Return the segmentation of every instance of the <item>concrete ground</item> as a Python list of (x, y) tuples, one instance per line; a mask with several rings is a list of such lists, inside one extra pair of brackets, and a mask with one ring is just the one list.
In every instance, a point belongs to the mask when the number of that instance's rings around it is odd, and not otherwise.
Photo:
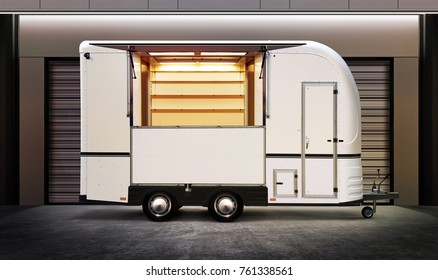
[(200, 207), (183, 207), (173, 219), (164, 223), (151, 222), (143, 214), (140, 207), (97, 205), (55, 205), (35, 207), (0, 207), (0, 259), (185, 259), (298, 259), (303, 260), (336, 259), (438, 259), (438, 207), (413, 207), (379, 206), (377, 214), (371, 219), (363, 219), (360, 213), (361, 207), (247, 207), (241, 217), (233, 223), (217, 223), (208, 213), (207, 209)]

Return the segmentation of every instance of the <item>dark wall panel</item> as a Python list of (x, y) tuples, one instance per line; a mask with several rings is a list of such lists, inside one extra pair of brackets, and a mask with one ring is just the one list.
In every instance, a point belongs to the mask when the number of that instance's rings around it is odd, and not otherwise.
[(420, 190), (419, 199), (421, 205), (438, 205), (438, 109), (438, 80), (436, 76), (438, 72), (438, 15), (426, 15), (424, 25), (423, 43), (421, 84), (422, 88), (420, 94), (420, 122), (419, 126), (420, 132)]
[(17, 76), (15, 44), (15, 16), (11, 15), (0, 15), (0, 204), (18, 204), (18, 191), (19, 187), (18, 178), (18, 111)]

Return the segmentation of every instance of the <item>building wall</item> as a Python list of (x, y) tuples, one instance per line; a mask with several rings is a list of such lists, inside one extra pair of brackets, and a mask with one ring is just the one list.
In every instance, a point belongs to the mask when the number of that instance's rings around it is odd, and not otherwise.
[[(419, 82), (418, 78), (419, 64), (418, 58), (403, 57), (394, 59), (394, 101), (393, 99), (394, 128), (393, 136), (394, 142), (394, 151), (393, 168), (395, 176), (394, 181), (394, 185), (400, 193), (400, 198), (397, 203), (400, 205), (416, 205), (419, 201), (419, 167), (419, 126), (419, 114), (418, 110), (419, 106), (419, 101), (418, 88)], [(412, 189), (418, 190), (414, 193)]]
[(18, 144), (15, 142), (18, 137), (18, 96), (16, 66), (17, 60), (16, 56), (14, 24), (15, 20), (15, 16), (11, 15), (0, 15), (0, 205), (7, 204), (17, 204), (18, 200)]
[[(394, 182), (396, 191), (403, 191), (403, 195), (396, 203), (402, 205), (418, 205), (418, 122), (413, 121), (418, 114), (418, 106), (405, 106), (409, 104), (418, 104), (419, 19), (417, 15), (248, 15), (219, 14), (215, 15), (184, 15), (83, 15), (21, 15), (19, 28), (20, 78), (20, 129), (21, 133), (20, 152), (21, 156), (20, 167), (20, 204), (42, 204), (44, 200), (44, 82), (42, 62), (45, 57), (77, 57), (80, 42), (84, 40), (195, 40), (314, 40), (328, 45), (345, 57), (393, 57), (395, 62), (394, 123), (394, 153), (400, 161), (395, 164)], [(177, 1), (178, 7), (190, 7), (197, 1), (184, 1)], [(172, 1), (150, 1), (149, 5), (153, 3), (158, 6)], [(224, 1), (246, 3), (269, 3), (262, 1)], [(313, 3), (318, 1), (293, 1), (302, 5), (306, 2)], [(408, 126), (404, 125), (407, 117), (412, 115)], [(35, 142), (33, 150), (28, 148), (30, 141)], [(96, 5), (108, 1), (92, 1)], [(24, 81), (28, 78), (34, 81), (28, 84)], [(416, 172), (406, 172), (406, 170), (416, 170)], [(210, 3), (221, 1), (204, 1)], [(339, 3), (345, 1), (329, 1)], [(412, 148), (406, 150), (406, 145)]]
[(45, 164), (44, 160), (45, 148), (44, 128), (45, 120), (44, 105), (45, 101), (44, 82), (44, 58), (20, 58), (20, 129), (20, 155), (19, 159), (20, 165), (20, 205), (40, 205), (44, 204), (44, 189)]
[(68, 0), (0, 0), (0, 11), (107, 11), (216, 11), (296, 11), (300, 12), (305, 11), (342, 11), (346, 12), (351, 11), (419, 11), (423, 10), (434, 11), (438, 10), (438, 2), (434, 0), (220, 0), (127, 0), (123, 1), (115, 0), (78, 0), (74, 1)]

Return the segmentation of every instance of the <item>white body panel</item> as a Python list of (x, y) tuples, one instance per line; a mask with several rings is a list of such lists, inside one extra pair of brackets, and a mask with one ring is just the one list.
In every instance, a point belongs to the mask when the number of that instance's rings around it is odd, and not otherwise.
[(305, 163), (305, 180), (303, 193), (305, 198), (316, 198), (335, 197), (333, 181), (334, 179), (333, 159), (319, 158), (312, 159), (306, 158)]
[(128, 187), (130, 183), (130, 157), (88, 157), (83, 159), (82, 157), (81, 164), (85, 165), (86, 170), (85, 171), (87, 176), (81, 177), (82, 182), (81, 183), (86, 185), (86, 191), (87, 199), (92, 200), (126, 203), (128, 202)]
[(339, 94), (337, 105), (337, 130), (338, 138), (344, 141), (338, 144), (338, 154), (361, 154), (361, 144), (360, 101), (356, 85), (348, 67), (341, 57), (331, 49), (321, 44), (309, 41), (306, 45), (297, 47), (270, 51), (267, 62), (268, 66), (267, 83), (268, 88), (266, 109), (268, 117), (266, 121), (267, 149), (267, 154), (275, 153), (301, 154), (301, 128), (302, 102), (301, 98), (302, 84), (308, 82), (336, 82)]
[(354, 159), (338, 159), (338, 180), (339, 190), (338, 195), (340, 203), (351, 201), (361, 200), (363, 196), (363, 183), (361, 159), (359, 157)]
[[(306, 192), (308, 189), (303, 188), (301, 177), (301, 158), (266, 158), (266, 184), (268, 188), (268, 202), (276, 204), (313, 204), (317, 203), (332, 204), (337, 204), (352, 201), (357, 201), (362, 199), (363, 192), (362, 183), (362, 170), (360, 158), (350, 159), (338, 159), (338, 179), (337, 183), (339, 187), (337, 196), (333, 196), (333, 191), (331, 178), (334, 176), (330, 173), (330, 169), (324, 167), (326, 159), (315, 159), (311, 160), (310, 164), (319, 165), (321, 174), (308, 179), (312, 180), (315, 187), (310, 189), (310, 193), (314, 196), (310, 196)], [(293, 170), (297, 175), (297, 179), (292, 186), (298, 190), (293, 197), (292, 195), (286, 196), (278, 193), (276, 183), (275, 173), (279, 171)], [(282, 192), (292, 193), (292, 190), (285, 190), (283, 187)]]
[(251, 128), (141, 128), (132, 130), (132, 184), (158, 184), (162, 183), (181, 184), (264, 184), (265, 156), (264, 152), (265, 142), (264, 128), (251, 127)]

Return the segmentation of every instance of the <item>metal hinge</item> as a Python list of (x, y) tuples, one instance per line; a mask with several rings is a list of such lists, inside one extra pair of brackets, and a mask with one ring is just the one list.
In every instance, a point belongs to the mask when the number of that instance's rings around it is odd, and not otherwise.
[(338, 188), (334, 188), (333, 190), (336, 194), (338, 192)]
[(333, 92), (333, 94), (337, 95), (338, 94), (338, 90), (336, 89), (334, 89)]

